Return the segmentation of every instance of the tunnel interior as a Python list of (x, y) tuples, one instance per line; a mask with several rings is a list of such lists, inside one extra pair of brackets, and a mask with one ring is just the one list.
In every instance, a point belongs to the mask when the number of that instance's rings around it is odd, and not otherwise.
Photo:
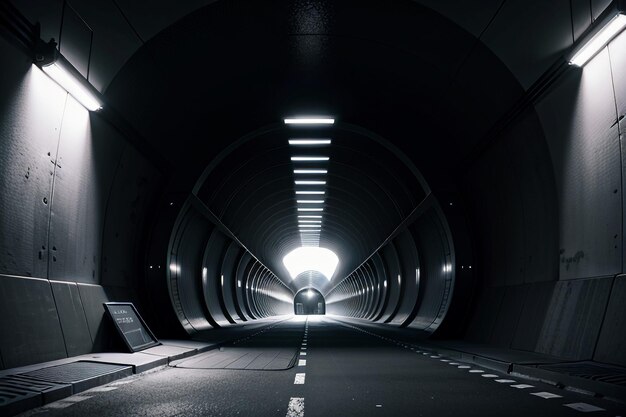
[(311, 288), (305, 288), (296, 293), (294, 300), (294, 313), (297, 315), (324, 315), (326, 310), (326, 304), (323, 295), (318, 290)]
[[(102, 310), (104, 301), (132, 301), (159, 338), (201, 338), (250, 325), (259, 319), (305, 314), (328, 314), (407, 333), (415, 340), (453, 340), (559, 358), (626, 367), (626, 277), (624, 273), (624, 202), (626, 81), (626, 33), (615, 36), (583, 67), (568, 65), (566, 58), (610, 8), (609, 1), (545, 2), (538, 0), (483, 1), (470, 11), (464, 2), (354, 0), (278, 2), (230, 0), (151, 8), (150, 17), (125, 1), (126, 20), (113, 8), (16, 5), (30, 33), (18, 37), (4, 18), (0, 43), (3, 68), (0, 90), (0, 370), (114, 349), (113, 331)], [(57, 49), (98, 92), (103, 108), (92, 113), (49, 78), (33, 60), (33, 37), (46, 41), (64, 29)], [(316, 255), (306, 255), (304, 269), (291, 268), (287, 256), (301, 247), (333, 252), (337, 261), (328, 269)], [(287, 123), (307, 117), (323, 119), (322, 123)], [(82, 17), (61, 19), (68, 12)]]

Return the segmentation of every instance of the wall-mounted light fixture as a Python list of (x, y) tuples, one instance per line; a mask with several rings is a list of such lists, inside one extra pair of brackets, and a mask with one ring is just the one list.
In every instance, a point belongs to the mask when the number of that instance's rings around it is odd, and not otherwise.
[(56, 43), (53, 38), (49, 43), (40, 42), (35, 53), (34, 63), (53, 80), (86, 108), (91, 111), (96, 111), (102, 108), (102, 103), (99, 97), (100, 93), (82, 76), (82, 74), (60, 54), (56, 47)]
[(593, 24), (579, 39), (577, 45), (573, 50), (568, 61), (572, 65), (583, 66), (610, 42), (614, 38), (618, 35), (626, 28), (625, 1), (616, 0), (609, 6)]

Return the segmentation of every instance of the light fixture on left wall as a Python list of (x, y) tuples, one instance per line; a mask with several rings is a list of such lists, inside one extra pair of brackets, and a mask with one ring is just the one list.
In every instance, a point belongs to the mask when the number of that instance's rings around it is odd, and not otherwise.
[(52, 40), (47, 43), (41, 42), (35, 54), (34, 64), (38, 67), (86, 108), (91, 111), (96, 111), (102, 109), (102, 102), (99, 98), (99, 92), (80, 74), (78, 70), (61, 55), (57, 49), (55, 40)]

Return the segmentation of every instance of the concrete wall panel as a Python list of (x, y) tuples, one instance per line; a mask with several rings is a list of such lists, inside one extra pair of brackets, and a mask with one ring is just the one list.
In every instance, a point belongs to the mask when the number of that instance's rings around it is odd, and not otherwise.
[(107, 200), (123, 148), (123, 140), (98, 115), (92, 115), (77, 102), (69, 96), (60, 133), (59, 154), (56, 167), (52, 201), (50, 229), (50, 279), (65, 280), (98, 284), (100, 280), (102, 234)]
[(162, 177), (153, 166), (130, 145), (126, 145), (123, 152), (111, 187), (110, 196), (107, 202), (102, 248), (102, 256), (103, 262), (101, 283), (105, 286), (125, 286), (135, 281), (135, 275), (140, 272), (136, 269), (138, 259), (143, 258), (142, 247), (142, 239), (144, 235), (146, 222), (153, 213), (153, 205), (156, 204), (155, 197), (161, 184)]
[(612, 278), (599, 279), (564, 281), (557, 282), (535, 351), (573, 360), (591, 360), (592, 358), (612, 284)]
[(466, 339), (476, 342), (483, 343), (487, 343), (490, 339), (493, 332), (505, 292), (505, 287), (488, 287), (484, 288), (476, 303), (473, 319), (470, 324), (466, 335)]
[(102, 303), (111, 301), (102, 286), (89, 284), (77, 283), (80, 298), (84, 311), (93, 345), (93, 352), (101, 352), (105, 351), (111, 347), (113, 342), (111, 336), (115, 331), (111, 322), (105, 319), (105, 311)]
[(53, 177), (60, 128), (64, 112), (67, 94), (38, 69), (32, 65), (30, 60), (0, 38), (0, 50), (5, 62), (0, 79), (0, 144), (0, 231), (0, 273), (23, 276), (47, 277), (48, 239), (48, 225)]
[[(93, 345), (84, 309), (77, 284), (68, 282), (51, 281), (50, 283), (55, 301), (64, 338), (68, 356), (75, 356), (92, 352)], [(89, 308), (95, 308), (98, 306), (89, 306)]]
[(527, 296), (530, 285), (520, 285), (516, 286), (505, 287), (504, 293), (489, 342), (497, 346), (510, 347), (514, 337)]
[(582, 69), (572, 68), (555, 90), (536, 106), (545, 131), (553, 162), (558, 194), (560, 233), (560, 279), (571, 279), (612, 275), (621, 272), (622, 258), (622, 246), (620, 237), (622, 232), (621, 217), (622, 204), (620, 153), (617, 127), (614, 123), (616, 119), (614, 97), (608, 53), (605, 49)]
[(626, 366), (626, 322), (624, 319), (626, 316), (626, 275), (621, 275), (616, 278), (610, 295), (609, 302), (605, 317), (599, 337), (594, 357), (596, 361), (614, 364), (622, 366)]
[(544, 321), (552, 298), (552, 294), (557, 282), (541, 282), (531, 284), (528, 289), (515, 331), (515, 335), (512, 341), (511, 347), (515, 349), (534, 351), (541, 332)]
[(67, 356), (63, 336), (53, 295), (50, 284), (47, 280), (0, 275), (0, 330), (0, 349), (5, 367), (9, 368), (29, 364), (59, 359)]

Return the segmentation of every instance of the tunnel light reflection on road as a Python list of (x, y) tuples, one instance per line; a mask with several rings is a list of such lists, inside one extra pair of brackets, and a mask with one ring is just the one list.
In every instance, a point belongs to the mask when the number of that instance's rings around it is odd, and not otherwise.
[(303, 272), (310, 271), (316, 271), (323, 275), (330, 281), (336, 270), (339, 260), (335, 253), (329, 249), (316, 247), (300, 247), (288, 253), (283, 259), (283, 263), (293, 280)]

